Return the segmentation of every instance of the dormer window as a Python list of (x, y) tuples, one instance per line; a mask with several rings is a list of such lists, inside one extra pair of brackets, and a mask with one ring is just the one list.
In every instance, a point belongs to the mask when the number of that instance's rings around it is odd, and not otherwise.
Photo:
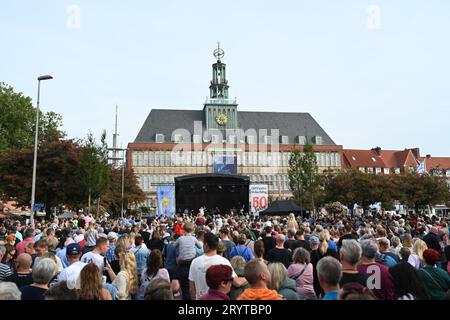
[(175, 134), (173, 138), (173, 142), (175, 143), (179, 143), (183, 142), (183, 136), (180, 134)]
[(162, 134), (156, 134), (155, 138), (155, 142), (158, 143), (163, 143), (164, 141), (164, 135)]
[(302, 145), (306, 144), (306, 137), (304, 136), (298, 136), (297, 139), (298, 144)]

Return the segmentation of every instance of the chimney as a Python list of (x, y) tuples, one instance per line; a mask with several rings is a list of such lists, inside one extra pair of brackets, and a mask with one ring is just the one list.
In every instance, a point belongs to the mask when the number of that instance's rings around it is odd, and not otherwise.
[(377, 147), (372, 149), (372, 150), (376, 152), (378, 156), (381, 156), (381, 149), (378, 145)]
[(420, 158), (420, 149), (418, 148), (413, 148), (411, 149), (410, 149), (413, 154), (415, 158)]

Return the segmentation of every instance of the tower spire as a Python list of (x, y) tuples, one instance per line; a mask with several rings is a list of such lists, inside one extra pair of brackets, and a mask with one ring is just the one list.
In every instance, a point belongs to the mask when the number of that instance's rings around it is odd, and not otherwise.
[(113, 159), (114, 157), (113, 163), (115, 167), (117, 164), (118, 152), (117, 154), (118, 144), (118, 135), (119, 137), (118, 130), (118, 105), (116, 104), (115, 123), (115, 128), (113, 136)]
[(220, 46), (220, 42), (218, 42), (218, 48), (213, 51), (213, 55), (217, 60), (217, 62), (213, 64), (213, 72), (212, 79), (210, 87), (210, 99), (228, 99), (228, 88), (229, 90), (228, 82), (226, 79), (226, 64), (222, 63), (220, 59), (224, 58), (224, 50)]

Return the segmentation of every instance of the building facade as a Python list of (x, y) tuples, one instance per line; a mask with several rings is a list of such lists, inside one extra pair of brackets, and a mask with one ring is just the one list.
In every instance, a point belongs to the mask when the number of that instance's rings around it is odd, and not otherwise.
[(142, 189), (147, 195), (146, 206), (156, 207), (156, 188), (158, 184), (173, 184), (175, 177), (193, 174), (220, 172), (218, 168), (226, 168), (230, 173), (249, 176), (251, 183), (269, 184), (269, 198), (282, 199), (292, 196), (289, 187), (288, 172), (291, 150), (301, 149), (307, 141), (313, 145), (320, 171), (333, 171), (342, 169), (342, 147), (334, 142), (309, 113), (262, 112), (256, 111), (238, 111), (237, 99), (229, 99), (229, 85), (226, 72), (226, 65), (221, 60), (224, 51), (218, 47), (213, 54), (218, 59), (212, 66), (212, 78), (209, 88), (210, 93), (201, 110), (152, 109), (133, 143), (128, 143), (127, 162), (128, 168), (133, 168)]

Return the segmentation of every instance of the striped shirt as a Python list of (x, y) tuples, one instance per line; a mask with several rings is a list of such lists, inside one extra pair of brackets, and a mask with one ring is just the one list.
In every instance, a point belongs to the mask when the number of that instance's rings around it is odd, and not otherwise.
[(9, 266), (5, 264), (1, 263), (0, 264), (0, 281), (4, 281), (4, 279), (12, 275), (12, 272)]

